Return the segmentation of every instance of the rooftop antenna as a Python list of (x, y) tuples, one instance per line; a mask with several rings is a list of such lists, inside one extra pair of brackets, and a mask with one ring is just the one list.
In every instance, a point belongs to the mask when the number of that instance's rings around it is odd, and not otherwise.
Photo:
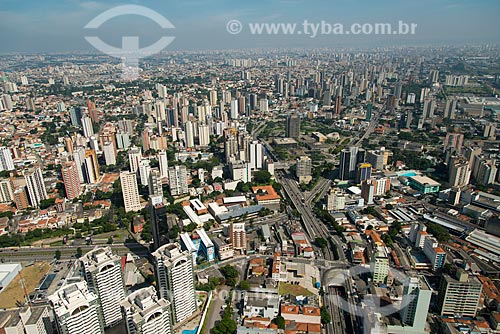
[(31, 307), (31, 302), (28, 296), (27, 289), (25, 284), (25, 280), (22, 275), (21, 271), (20, 270), (19, 274), (21, 278), (20, 281), (20, 283), (23, 289), (26, 301), (29, 307), (30, 305)]

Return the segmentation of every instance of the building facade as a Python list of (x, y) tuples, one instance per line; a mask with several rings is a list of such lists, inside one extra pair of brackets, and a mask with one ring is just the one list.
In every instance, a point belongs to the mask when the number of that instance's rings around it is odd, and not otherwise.
[(162, 246), (156, 250), (153, 254), (155, 261), (155, 270), (160, 298), (168, 300), (171, 302), (173, 310), (173, 320), (175, 324), (183, 321), (190, 317), (197, 310), (195, 292), (192, 255), (186, 251), (182, 251), (180, 245), (175, 243), (171, 243)]
[(121, 186), (125, 209), (126, 212), (134, 211), (138, 211), (142, 209), (140, 202), (136, 173), (132, 172), (122, 171), (120, 175)]
[(127, 334), (158, 334), (156, 333), (168, 334), (172, 334), (172, 322), (170, 317), (171, 311), (170, 302), (162, 298), (158, 298), (155, 288), (151, 286), (149, 287), (140, 289), (132, 293), (121, 303), (123, 315), (126, 322)]
[(110, 327), (116, 324), (122, 320), (122, 316), (120, 306), (121, 301), (125, 298), (125, 291), (123, 278), (121, 268), (121, 258), (113, 253), (108, 246), (103, 248), (97, 248), (84, 255), (80, 260), (89, 289), (98, 296), (102, 310), (105, 327)]
[(48, 298), (53, 309), (56, 327), (59, 334), (104, 334), (104, 323), (97, 295), (90, 291), (86, 283), (82, 281), (64, 286)]

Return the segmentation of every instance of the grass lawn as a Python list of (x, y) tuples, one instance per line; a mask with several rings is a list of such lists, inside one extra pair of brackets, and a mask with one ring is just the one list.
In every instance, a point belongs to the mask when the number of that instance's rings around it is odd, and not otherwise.
[(299, 285), (297, 285), (286, 283), (280, 283), (279, 286), (279, 294), (281, 295), (285, 295), (289, 294), (294, 296), (298, 296), (300, 295), (305, 296), (309, 296), (313, 295), (313, 293), (307, 289)]
[(0, 294), (0, 308), (12, 308), (17, 306), (16, 301), (25, 302), (24, 292), (22, 286), (20, 282), (21, 276), (24, 278), (26, 289), (28, 294), (34, 291), (38, 284), (40, 280), (48, 271), (50, 267), (49, 263), (45, 262), (38, 262), (33, 265), (22, 269), (21, 274), (17, 276)]
[(50, 244), (51, 247), (64, 246), (62, 239), (61, 241), (57, 241)]

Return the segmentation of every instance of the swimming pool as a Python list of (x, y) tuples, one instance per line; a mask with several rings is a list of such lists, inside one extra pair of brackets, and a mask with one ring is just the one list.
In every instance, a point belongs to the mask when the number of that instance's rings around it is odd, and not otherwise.
[(400, 174), (398, 174), (398, 176), (409, 177), (416, 176), (417, 174), (417, 173), (413, 171), (408, 171), (410, 172), (403, 172)]
[(184, 330), (183, 329), (182, 334), (196, 334), (198, 330), (199, 326), (196, 326), (194, 329), (190, 330)]

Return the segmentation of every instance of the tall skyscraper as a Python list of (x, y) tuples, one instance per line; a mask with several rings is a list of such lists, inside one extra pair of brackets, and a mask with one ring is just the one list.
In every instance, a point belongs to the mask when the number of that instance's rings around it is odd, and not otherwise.
[(257, 141), (252, 141), (249, 145), (248, 152), (249, 150), (249, 155), (248, 159), (250, 167), (253, 170), (258, 169), (262, 169), (263, 157), (263, 148), (262, 144)]
[(372, 166), (370, 163), (368, 163), (362, 162), (364, 163), (359, 163), (357, 166), (356, 181), (357, 183), (361, 183), (363, 181), (367, 180), (371, 178)]
[(239, 112), (238, 105), (238, 100), (234, 99), (235, 100), (231, 100), (230, 107), (230, 115), (231, 119), (235, 120), (238, 119)]
[(422, 277), (409, 277), (405, 285), (403, 293), (403, 303), (404, 307), (400, 312), (403, 325), (411, 326), (413, 330), (424, 331), (426, 325), (427, 317), (430, 301), (431, 301), (432, 291), (426, 282)]
[(447, 133), (443, 145), (445, 150), (450, 147), (454, 148), (455, 149), (457, 153), (461, 153), (463, 143), (464, 139), (464, 135), (461, 133)]
[(154, 195), (149, 195), (149, 207), (151, 215), (151, 226), (153, 241), (153, 250), (157, 249), (168, 242), (167, 232), (168, 232), (167, 216), (166, 209), (161, 197)]
[(92, 120), (89, 116), (85, 114), (82, 118), (81, 122), (82, 124), (84, 137), (89, 138), (94, 135)]
[(0, 147), (0, 171), (5, 171), (3, 170), (10, 171), (15, 169), (11, 151), (8, 147)]
[(238, 143), (237, 139), (233, 136), (231, 135), (225, 139), (224, 146), (225, 154), (226, 158), (226, 162), (229, 162), (231, 159), (231, 157), (236, 157), (236, 156), (238, 152)]
[(14, 191), (12, 183), (13, 182), (9, 179), (0, 179), (0, 203), (9, 203), (14, 201)]
[(345, 209), (345, 205), (346, 197), (344, 193), (339, 191), (335, 191), (332, 188), (327, 197), (327, 210), (330, 211), (334, 211), (336, 212)]
[(99, 122), (98, 113), (96, 106), (96, 104), (92, 101), (88, 100), (87, 103), (87, 107), (89, 114), (90, 117), (93, 123), (97, 124)]
[(185, 165), (177, 165), (169, 168), (168, 174), (169, 176), (169, 181), (170, 191), (172, 196), (176, 196), (188, 193), (187, 172)]
[(496, 137), (496, 125), (494, 124), (486, 124), (484, 128), (483, 135), (485, 138), (494, 140)]
[(120, 307), (120, 303), (125, 297), (125, 293), (124, 282), (121, 269), (121, 258), (113, 253), (110, 247), (99, 247), (85, 254), (80, 260), (89, 289), (97, 295), (99, 299), (103, 315), (105, 327), (110, 327), (115, 325), (122, 320), (122, 315)]
[(415, 104), (416, 98), (416, 94), (414, 93), (409, 93), (407, 97), (406, 104)]
[(448, 97), (446, 100), (446, 102), (444, 110), (444, 118), (454, 119), (456, 118), (456, 114), (457, 100), (455, 97)]
[(73, 161), (67, 163), (62, 167), (61, 171), (65, 189), (66, 194), (66, 198), (70, 201), (77, 197), (81, 194), (82, 190), (78, 174), (76, 163)]
[(469, 183), (471, 175), (471, 170), (469, 165), (467, 161), (461, 160), (454, 160), (454, 159), (450, 162), (449, 169), (449, 183), (451, 187), (461, 187), (465, 186)]
[(140, 199), (138, 190), (137, 179), (135, 172), (130, 172), (122, 171), (120, 175), (121, 186), (125, 209), (126, 212), (134, 211), (138, 211), (142, 209), (142, 207), (140, 203)]
[(81, 127), (82, 125), (82, 111), (81, 107), (71, 107), (70, 110), (69, 115), (70, 113), (70, 120), (73, 126), (76, 127)]
[(119, 132), (115, 134), (117, 146), (118, 149), (125, 149), (129, 147), (130, 147), (130, 135), (127, 133), (123, 132)]
[(366, 155), (366, 161), (371, 164), (373, 168), (379, 170), (383, 170), (387, 160), (386, 157), (388, 157), (389, 153), (385, 151), (385, 148), (381, 148), (380, 150), (374, 151), (368, 151)]
[(166, 181), (168, 178), (168, 163), (167, 152), (163, 150), (158, 153), (157, 158), (158, 158), (160, 175), (162, 182)]
[(300, 135), (300, 119), (297, 115), (293, 114), (294, 115), (289, 115), (286, 120), (285, 132), (285, 136), (289, 138), (298, 138)]
[(218, 102), (217, 91), (215, 90), (211, 90), (210, 93), (210, 97), (209, 95), (210, 100), (210, 104), (213, 108), (214, 107), (216, 106)]
[(356, 177), (356, 168), (359, 163), (365, 162), (365, 151), (355, 146), (350, 147), (345, 149), (341, 151), (340, 161), (340, 165), (339, 178), (342, 180), (354, 180)]
[(99, 182), (100, 176), (99, 167), (97, 157), (95, 150), (91, 149), (89, 149), (85, 151), (84, 169), (84, 173), (85, 179), (87, 183), (94, 184)]
[(424, 101), (423, 112), (422, 116), (424, 120), (425, 119), (433, 118), (436, 104), (436, 102), (434, 98), (426, 98)]
[(152, 195), (163, 196), (163, 192), (161, 178), (160, 172), (158, 168), (152, 168), (149, 174), (148, 188), (149, 190), (149, 195)]
[(431, 85), (438, 82), (439, 76), (439, 71), (437, 70), (431, 70), (429, 76), (429, 84)]
[(194, 147), (194, 133), (193, 124), (191, 121), (187, 121), (184, 126), (185, 143), (186, 147), (186, 148), (190, 148)]
[(482, 283), (475, 277), (470, 275), (461, 268), (457, 268), (456, 274), (452, 276), (445, 274), (442, 277), (438, 297), (438, 307), (442, 316), (452, 316), (459, 315), (462, 317), (476, 317), (482, 290)]
[(172, 334), (172, 325), (170, 317), (171, 310), (171, 306), (170, 302), (162, 298), (158, 298), (155, 288), (151, 286), (134, 291), (121, 303), (127, 329), (127, 334)]
[(372, 111), (373, 107), (372, 103), (368, 103), (367, 106), (365, 118), (365, 122), (366, 121), (370, 122), (372, 117)]
[(103, 146), (103, 151), (106, 164), (107, 165), (115, 165), (116, 163), (116, 155), (114, 146), (112, 142), (105, 142)]
[(247, 247), (247, 242), (245, 224), (244, 222), (233, 222), (230, 226), (230, 240), (233, 246), (233, 249), (241, 252), (242, 253), (246, 251)]
[(85, 174), (84, 172), (85, 168), (84, 163), (85, 165), (85, 148), (81, 146), (78, 146), (74, 148), (73, 156), (73, 160), (75, 161), (77, 171), (80, 183), (84, 183), (86, 182), (85, 178)]
[(182, 251), (180, 245), (176, 243), (172, 243), (162, 246), (153, 253), (155, 261), (155, 271), (157, 279), (158, 288), (160, 297), (170, 301), (173, 308), (173, 318), (175, 323), (181, 322), (191, 316), (196, 310), (196, 301), (193, 271), (193, 264), (192, 255), (186, 251)]
[(93, 292), (90, 292), (86, 282), (82, 282), (74, 283), (64, 286), (48, 298), (53, 308), (56, 327), (59, 334), (104, 334), (104, 324), (101, 310), (98, 298)]
[(379, 284), (384, 284), (389, 274), (389, 261), (387, 253), (384, 247), (377, 247), (376, 251), (373, 253), (370, 266), (371, 266), (371, 270), (374, 283)]
[(157, 84), (156, 89), (157, 87), (157, 93), (159, 98), (166, 98), (167, 96), (167, 90), (166, 86), (165, 86), (161, 84)]
[(131, 147), (128, 153), (129, 162), (130, 170), (131, 172), (135, 173), (138, 171), (139, 167), (139, 163), (142, 158), (142, 152), (140, 147), (132, 146), (134, 147)]
[(296, 175), (299, 181), (299, 183), (309, 183), (312, 179), (312, 161), (309, 157), (305, 156), (301, 156), (300, 158), (297, 158), (296, 171)]
[(202, 146), (208, 146), (210, 143), (210, 127), (207, 125), (201, 125), (198, 127), (199, 145)]
[(261, 112), (269, 112), (269, 104), (267, 99), (261, 99), (259, 102), (259, 108)]
[(342, 110), (342, 97), (341, 95), (337, 95), (335, 101), (335, 113), (336, 115), (340, 115)]
[(361, 196), (364, 200), (365, 201), (365, 205), (368, 205), (373, 204), (373, 200), (375, 193), (375, 185), (376, 181), (374, 180), (366, 180), (361, 182)]
[(148, 186), (149, 178), (151, 171), (150, 160), (145, 158), (146, 159), (142, 159), (139, 163), (139, 175), (140, 181), (142, 186)]
[(29, 205), (28, 195), (26, 191), (26, 187), (19, 187), (14, 190), (14, 201), (17, 209), (19, 210), (23, 210), (29, 207), (30, 203)]
[(399, 101), (401, 98), (402, 93), (402, 89), (403, 83), (400, 81), (398, 81), (395, 85), (394, 93), (395, 99)]
[(24, 175), (28, 191), (31, 206), (35, 207), (39, 206), (40, 202), (48, 197), (41, 169), (38, 167), (33, 167), (25, 172)]

